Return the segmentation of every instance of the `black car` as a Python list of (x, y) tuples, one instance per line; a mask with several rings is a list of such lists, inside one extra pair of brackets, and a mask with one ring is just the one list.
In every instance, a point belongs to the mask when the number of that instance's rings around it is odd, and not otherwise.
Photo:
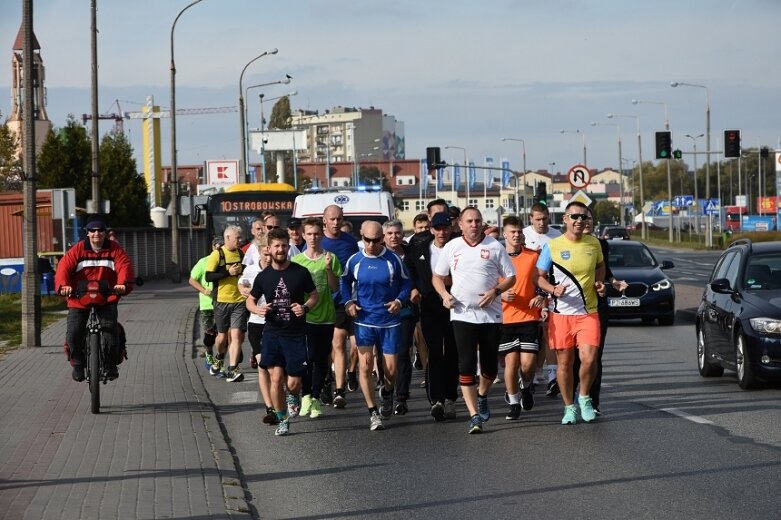
[(745, 389), (754, 387), (763, 381), (781, 380), (781, 242), (752, 243), (748, 238), (734, 242), (727, 248), (716, 263), (698, 309), (696, 323), (698, 370), (703, 377), (721, 376), (725, 368), (736, 371), (739, 386)]
[(616, 226), (607, 226), (599, 233), (599, 238), (607, 240), (629, 240), (630, 238), (629, 232), (624, 227)]
[(674, 324), (675, 308), (675, 292), (673, 283), (663, 271), (674, 267), (673, 261), (665, 260), (659, 263), (647, 246), (640, 242), (629, 240), (608, 241), (609, 252), (607, 262), (615, 278), (626, 281), (629, 287), (621, 293), (608, 284), (608, 295), (609, 319), (620, 319), (639, 318), (646, 322), (658, 321), (660, 325), (670, 325)]

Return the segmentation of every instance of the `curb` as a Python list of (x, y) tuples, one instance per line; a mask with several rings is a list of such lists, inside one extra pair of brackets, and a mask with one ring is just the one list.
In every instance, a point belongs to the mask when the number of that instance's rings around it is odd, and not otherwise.
[(695, 323), (696, 322), (697, 310), (696, 308), (688, 308), (686, 309), (680, 309), (675, 312), (676, 320), (686, 321), (688, 322)]

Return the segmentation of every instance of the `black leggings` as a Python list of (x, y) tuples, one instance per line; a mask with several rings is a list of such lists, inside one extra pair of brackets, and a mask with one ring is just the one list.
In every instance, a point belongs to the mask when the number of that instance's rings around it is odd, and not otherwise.
[(473, 386), (477, 384), (475, 376), (477, 368), (478, 354), (480, 362), (480, 376), (493, 381), (498, 373), (498, 350), (501, 333), (501, 323), (476, 324), (459, 321), (452, 321), (452, 326), (458, 352), (459, 374), (459, 381), (462, 386)]
[(314, 399), (319, 399), (326, 375), (330, 373), (330, 358), (334, 328), (334, 324), (318, 324), (306, 323), (307, 349), (307, 369), (303, 377), (302, 386), (302, 395), (311, 395)]

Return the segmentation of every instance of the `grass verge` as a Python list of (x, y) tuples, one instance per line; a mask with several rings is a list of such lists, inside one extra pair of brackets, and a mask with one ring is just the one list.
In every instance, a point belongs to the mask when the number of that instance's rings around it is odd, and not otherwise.
[[(21, 315), (21, 298), (19, 294), (0, 294), (0, 357), (21, 345), (22, 336)], [(41, 308), (42, 330), (51, 324), (65, 317), (61, 312), (67, 309), (65, 301), (61, 297), (55, 296), (41, 296)]]

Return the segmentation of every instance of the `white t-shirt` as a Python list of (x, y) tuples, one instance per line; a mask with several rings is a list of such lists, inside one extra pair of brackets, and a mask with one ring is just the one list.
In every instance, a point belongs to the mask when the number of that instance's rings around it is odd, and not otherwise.
[[(242, 262), (245, 266), (258, 265), (260, 257), (259, 251), (257, 245), (253, 242), (249, 247), (245, 253)], [(288, 259), (290, 259), (301, 252), (296, 245), (290, 244), (288, 252)]]
[[(239, 285), (244, 285), (249, 284), (250, 288), (254, 284), (254, 280), (261, 270), (257, 262), (246, 266), (238, 282)], [(265, 318), (250, 312), (248, 321), (251, 323), (261, 324), (265, 324)], [(258, 305), (265, 304), (265, 297), (262, 297), (257, 303)]]
[(543, 246), (551, 239), (561, 236), (562, 232), (557, 229), (549, 227), (547, 234), (541, 234), (535, 231), (532, 225), (529, 225), (522, 230), (525, 238), (525, 247), (532, 250), (541, 251)]
[(478, 304), (483, 294), (494, 289), (498, 283), (500, 277), (506, 278), (515, 274), (514, 266), (504, 247), (494, 238), (487, 236), (479, 243), (473, 246), (469, 245), (463, 237), (457, 237), (446, 244), (442, 249), (434, 269), (434, 273), (441, 276), (451, 275), (453, 283), (450, 292), (457, 301), (450, 313), (451, 320), (480, 324), (485, 323), (502, 323), (502, 309), (501, 300), (498, 296), (486, 307), (480, 308)]

